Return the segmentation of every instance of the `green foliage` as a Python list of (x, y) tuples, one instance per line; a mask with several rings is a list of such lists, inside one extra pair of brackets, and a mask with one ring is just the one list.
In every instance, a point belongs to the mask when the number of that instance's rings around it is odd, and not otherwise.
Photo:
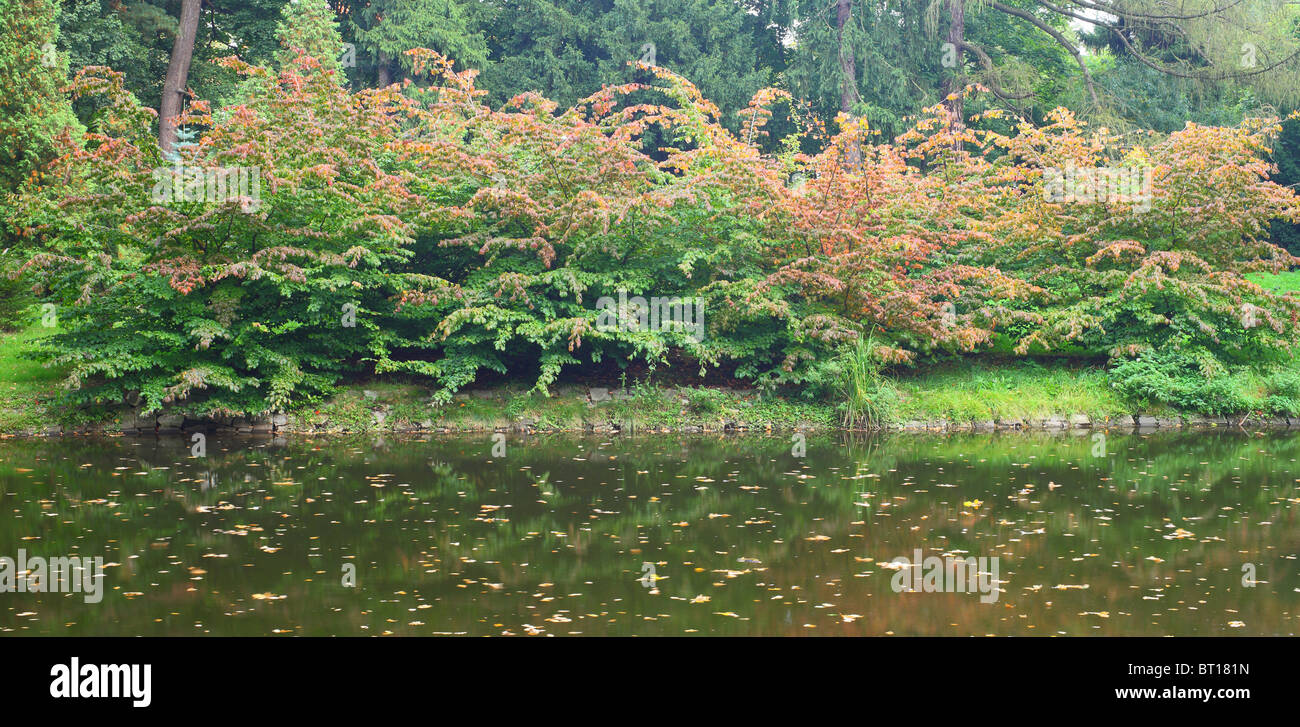
[(82, 132), (62, 88), (66, 82), (67, 56), (58, 52), (58, 4), (52, 0), (0, 0), (0, 96), (0, 197), (15, 190), (39, 172), (40, 166), (54, 157), (57, 137), (65, 133), (76, 138)]
[[(896, 415), (903, 403), (880, 367), (959, 351), (1076, 352), (1142, 361), (1152, 351), (1195, 351), (1199, 367), (1261, 365), (1282, 359), (1294, 347), (1300, 300), (1270, 294), (1241, 275), (1286, 267), (1293, 259), (1264, 241), (1271, 218), (1300, 219), (1296, 195), (1268, 180), (1267, 147), (1276, 122), (1252, 119), (1236, 128), (1189, 126), (1165, 137), (1134, 140), (1092, 131), (1063, 109), (1041, 126), (984, 115), (997, 129), (961, 125), (936, 105), (893, 144), (863, 145), (872, 128), (853, 122), (816, 154), (797, 154), (800, 136), (775, 141), (784, 153), (763, 156), (755, 143), (789, 93), (764, 89), (742, 112), (743, 135), (722, 127), (719, 110), (688, 80), (656, 66), (616, 63), (644, 81), (606, 87), (566, 109), (534, 93), (493, 108), (470, 71), (429, 50), (406, 53), (414, 87), (348, 91), (336, 72), (341, 40), (325, 0), (300, 0), (285, 7), (278, 68), (262, 68), (231, 58), (222, 67), (244, 78), (249, 102), (221, 107), (195, 100), (182, 119), (194, 142), (163, 160), (151, 134), (152, 116), (111, 70), (87, 68), (76, 80), (77, 96), (100, 98), (94, 130), (64, 143), (50, 179), (26, 189), (14, 214), (33, 241), (23, 270), (60, 309), (65, 330), (43, 341), (45, 359), (68, 369), (69, 401), (89, 406), (142, 400), (148, 410), (174, 405), (201, 414), (244, 414), (293, 408), (324, 399), (347, 378), (376, 374), (418, 378), (435, 386), (431, 404), (448, 405), (457, 391), (495, 375), (525, 379), (543, 396), (571, 369), (677, 367), (702, 376), (715, 367), (767, 390), (798, 389), (810, 399), (843, 398), (845, 425), (873, 427)], [(1110, 164), (1157, 169), (1146, 209), (1131, 200), (1044, 200), (1046, 169), (1068, 165), (1090, 170)], [(1238, 405), (1225, 388), (1187, 389), (1183, 370), (1157, 361), (1145, 369), (1117, 369), (1126, 397), (1203, 409)], [(635, 297), (692, 300), (696, 328), (630, 325)], [(172, 177), (173, 164), (207, 177), (231, 166), (251, 173), (256, 189), (216, 199)], [(627, 415), (667, 422), (678, 405), (649, 390)], [(648, 14), (641, 26), (673, 38), (692, 37), (694, 23)], [(686, 407), (701, 416), (727, 411), (711, 394), (693, 392)], [(605, 15), (638, 15), (639, 4), (617, 5)], [(625, 29), (604, 37), (610, 48), (629, 40)], [(559, 12), (555, 3), (531, 3), (538, 13)], [(185, 192), (160, 201), (159, 188)], [(691, 4), (705, 18), (718, 9)], [(750, 20), (726, 16), (734, 30)]]
[(717, 390), (704, 388), (689, 388), (683, 390), (687, 411), (695, 415), (706, 417), (718, 415), (727, 399), (726, 393)]
[(1113, 117), (1115, 121), (1131, 128), (1155, 130), (1164, 133), (1176, 132), (1189, 122), (1215, 126), (1228, 126), (1240, 123), (1245, 115), (1263, 113), (1263, 108), (1249, 88), (1225, 85), (1207, 87), (1187, 79), (1173, 77), (1128, 58), (1117, 61), (1097, 75), (1097, 81), (1106, 91), (1117, 108)]
[[(78, 88), (107, 97), (105, 131), (114, 139), (80, 160), (65, 156), (61, 169), (86, 196), (63, 197), (66, 187), (42, 189), (27, 198), (31, 223), (55, 242), (30, 261), (33, 277), (58, 303), (66, 331), (43, 341), (48, 360), (69, 365), (70, 402), (84, 405), (115, 404), (140, 397), (147, 411), (171, 405), (210, 415), (255, 413), (317, 399), (373, 348), (364, 311), (384, 304), (385, 261), (392, 265), (403, 235), (390, 218), (389, 190), (376, 182), (377, 165), (364, 163), (382, 146), (384, 116), (355, 108), (335, 80), (318, 73), (298, 77), (293, 69), (318, 67), (296, 59), (284, 84), (259, 105), (259, 114), (214, 119), (197, 103), (186, 122), (210, 129), (201, 143), (180, 150), (182, 168), (208, 176), (233, 167), (252, 177), (247, 186), (224, 197), (157, 198), (172, 186), (172, 168), (162, 164), (145, 112), (121, 86), (120, 75), (84, 74)], [(321, 153), (350, 154), (355, 163), (326, 174)], [(356, 328), (342, 324), (348, 305), (360, 312)], [(316, 126), (304, 128), (303, 118), (315, 118)]]
[(735, 129), (736, 115), (759, 89), (774, 83), (781, 68), (779, 42), (773, 36), (774, 30), (739, 3), (699, 0), (522, 0), (515, 2), (493, 2), (493, 13), (484, 20), (491, 60), (483, 69), (483, 85), (498, 105), (523, 92), (537, 92), (565, 107), (597, 92), (602, 85), (649, 79), (629, 65), (643, 59), (699, 83), (703, 95), (719, 106), (721, 122)]
[(1172, 406), (1185, 411), (1214, 415), (1232, 414), (1260, 409), (1260, 398), (1250, 395), (1249, 372), (1243, 367), (1228, 368), (1221, 363), (1212, 352), (1200, 347), (1178, 348), (1170, 346), (1157, 350), (1147, 351), (1133, 358), (1120, 361), (1110, 370), (1113, 384), (1119, 393), (1141, 409), (1162, 406)]
[(318, 61), (323, 70), (334, 73), (337, 80), (343, 78), (340, 60), (344, 47), (334, 12), (327, 0), (291, 0), (282, 8), (282, 18), (275, 33), (281, 49), (277, 56), (280, 66), (291, 65), (299, 52), (304, 52)]
[[(856, 4), (842, 40), (847, 53), (854, 55), (857, 75), (854, 91), (858, 99), (850, 112), (865, 119), (889, 139), (907, 128), (906, 118), (940, 99), (939, 90), (945, 70), (941, 65), (940, 40), (928, 31), (925, 22), (927, 2), (867, 2)], [(791, 92), (808, 102), (821, 118), (831, 119), (839, 112), (845, 75), (841, 66), (841, 37), (836, 26), (836, 4), (819, 0), (800, 0), (795, 11), (801, 22), (791, 29), (798, 42), (792, 50), (786, 75)]]
[(427, 48), (473, 68), (482, 68), (487, 60), (487, 44), (476, 23), (474, 3), (467, 3), (462, 0), (372, 0), (355, 9), (349, 20), (359, 50), (364, 51), (379, 64), (397, 63), (408, 72), (413, 68), (411, 57), (405, 52), (417, 48)]
[[(171, 44), (177, 25), (176, 19), (169, 16), (162, 6), (146, 2), (138, 2), (116, 9), (110, 0), (64, 0), (60, 17), (60, 50), (66, 52), (70, 71), (74, 73), (87, 66), (108, 66), (125, 72), (127, 85), (139, 96), (156, 106), (167, 65)], [(84, 120), (90, 117), (95, 107), (83, 99), (76, 106), (79, 116)], [(194, 70), (194, 81), (200, 83), (204, 63)], [(204, 50), (201, 46), (195, 49), (200, 52)]]
[[(1300, 119), (1290, 118), (1282, 125), (1282, 131), (1273, 149), (1272, 158), (1279, 168), (1273, 179), (1279, 184), (1294, 188), (1300, 187)], [(1294, 255), (1300, 255), (1300, 224), (1278, 219), (1271, 221), (1270, 241)]]
[(1276, 367), (1265, 379), (1264, 388), (1266, 392), (1265, 409), (1271, 413), (1288, 416), (1295, 416), (1300, 415), (1300, 369), (1292, 365)]
[(0, 332), (17, 331), (27, 326), (29, 309), (36, 300), (31, 294), (27, 282), (19, 278), (10, 276), (9, 272), (17, 269), (16, 256), (11, 254), (0, 254)]

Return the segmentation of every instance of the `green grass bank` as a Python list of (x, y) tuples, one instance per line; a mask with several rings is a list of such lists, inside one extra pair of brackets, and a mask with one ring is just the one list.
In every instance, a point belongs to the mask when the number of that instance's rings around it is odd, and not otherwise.
[[(825, 429), (844, 426), (844, 400), (817, 401), (754, 389), (663, 385), (645, 381), (609, 388), (574, 382), (557, 384), (546, 394), (509, 384), (461, 391), (447, 405), (433, 405), (431, 388), (403, 380), (376, 379), (347, 383), (326, 400), (262, 418), (194, 422), (178, 412), (140, 412), (124, 406), (93, 411), (70, 409), (59, 406), (64, 371), (45, 367), (27, 355), (36, 340), (56, 330), (35, 322), (19, 332), (0, 333), (0, 436), (167, 431), (213, 428), (252, 432), (492, 431), (507, 430), (624, 432)], [(1269, 369), (1226, 372), (1212, 382), (1200, 382), (1197, 373), (1184, 380), (1136, 377), (1123, 382), (1099, 363), (1062, 358), (1033, 360), (985, 355), (868, 375), (857, 385), (876, 426), (909, 430), (1059, 428), (1074, 426), (1272, 426), (1300, 428), (1300, 366), (1293, 362)], [(1277, 293), (1300, 290), (1300, 271), (1277, 275), (1255, 274), (1250, 279)], [(1163, 387), (1172, 391), (1145, 400), (1130, 393)], [(1170, 399), (1186, 402), (1187, 406), (1171, 406)]]

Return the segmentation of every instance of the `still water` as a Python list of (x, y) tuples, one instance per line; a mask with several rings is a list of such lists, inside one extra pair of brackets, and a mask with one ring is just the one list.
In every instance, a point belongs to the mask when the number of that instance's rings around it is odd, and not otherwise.
[[(85, 593), (0, 593), (0, 634), (35, 635), (953, 635), (1294, 635), (1300, 628), (1300, 436), (1185, 432), (1160, 434), (848, 435), (762, 436), (511, 437), (207, 438), (203, 445), (183, 437), (1, 441), (0, 452), (0, 556), (103, 558), (101, 601), (89, 604)], [(896, 558), (912, 558), (922, 556), (985, 558), (986, 593), (919, 588), (904, 591)]]

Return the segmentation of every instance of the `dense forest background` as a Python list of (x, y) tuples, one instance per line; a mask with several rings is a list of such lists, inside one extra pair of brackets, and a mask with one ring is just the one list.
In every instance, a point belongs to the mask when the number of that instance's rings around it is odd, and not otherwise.
[[(740, 122), (737, 114), (762, 87), (787, 89), (811, 114), (829, 123), (840, 110), (865, 118), (887, 139), (907, 129), (906, 120), (966, 82), (986, 83), (998, 91), (986, 104), (1001, 105), (1040, 121), (1050, 109), (1065, 105), (1087, 120), (1120, 128), (1174, 132), (1188, 121), (1225, 126), (1269, 108), (1282, 117), (1295, 106), (1300, 87), (1288, 47), (1269, 47), (1296, 30), (1282, 3), (1249, 3), (1253, 17), (1225, 16), (1206, 23), (1200, 32), (1217, 36), (1213, 44), (1189, 34), (1186, 22), (1160, 21), (1169, 15), (1158, 2), (1049, 3), (1032, 0), (621, 0), (329, 0), (343, 41), (356, 50), (341, 67), (354, 88), (382, 86), (411, 76), (410, 48), (427, 47), (455, 60), (458, 69), (475, 68), (490, 105), (499, 106), (519, 93), (534, 91), (566, 107), (608, 85), (642, 79), (628, 61), (647, 60), (692, 80), (721, 111), (721, 122), (734, 130)], [(158, 109), (181, 14), (181, 0), (61, 0), (56, 46), (70, 73), (87, 66), (106, 65), (125, 73), (126, 87), (147, 106)], [(288, 0), (201, 0), (187, 84), (196, 96), (222, 105), (240, 95), (239, 75), (213, 61), (233, 54), (252, 64), (268, 64), (282, 53), (275, 31)], [(1277, 152), (1284, 176), (1295, 174), (1296, 123), (1291, 122)], [(1189, 18), (1204, 6), (1232, 8), (1240, 3), (1184, 3)], [(1091, 8), (1128, 8), (1133, 18), (1102, 16)], [(84, 103), (76, 108), (84, 122), (94, 110)], [(1272, 4), (1278, 17), (1266, 17)]]

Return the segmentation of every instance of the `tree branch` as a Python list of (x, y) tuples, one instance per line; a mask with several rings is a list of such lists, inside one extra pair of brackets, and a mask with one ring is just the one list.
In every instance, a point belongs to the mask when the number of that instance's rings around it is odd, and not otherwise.
[[(1058, 6), (1047, 0), (1036, 0), (1039, 5), (1059, 14), (1105, 28), (1115, 34), (1138, 62), (1160, 72), (1177, 77), (1196, 80), (1217, 81), (1249, 77), (1270, 71), (1284, 65), (1300, 56), (1300, 48), (1276, 63), (1263, 66), (1257, 70), (1211, 74), (1191, 73), (1177, 70), (1153, 60), (1139, 51), (1119, 28), (1112, 24), (1079, 15), (1063, 7)], [(1155, 16), (1131, 16), (1139, 19), (1150, 18)], [(1081, 5), (1092, 8), (1089, 4), (1076, 0)], [(1214, 11), (1221, 12), (1227, 8)], [(1194, 17), (1205, 17), (1203, 14)]]
[(994, 70), (994, 65), (990, 57), (985, 50), (978, 46), (963, 40), (960, 45), (961, 49), (967, 51), (976, 56), (980, 63), (990, 75), (989, 84), (990, 88), (997, 97), (1007, 101), (1027, 99), (1035, 95), (1033, 91), (1020, 94), (1012, 93), (1004, 91), (996, 79), (992, 77)]
[(1004, 5), (999, 2), (989, 2), (990, 7), (1029, 22), (1052, 37), (1074, 57), (1082, 72), (1094, 105), (1101, 106), (1096, 90), (1094, 81), (1081, 54), (1073, 44), (1059, 32), (1029, 12)]

